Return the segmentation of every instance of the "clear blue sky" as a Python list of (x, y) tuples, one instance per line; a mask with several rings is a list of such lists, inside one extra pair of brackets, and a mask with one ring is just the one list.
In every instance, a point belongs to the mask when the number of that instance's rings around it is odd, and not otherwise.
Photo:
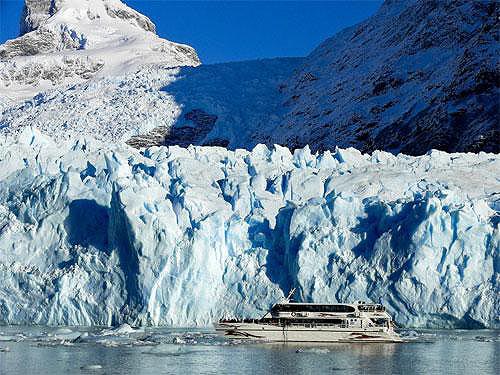
[[(127, 4), (151, 18), (157, 26), (158, 34), (167, 39), (188, 44), (195, 47), (203, 63), (209, 63), (281, 56), (305, 56), (322, 41), (344, 28), (362, 21), (374, 13), (382, 2), (377, 0), (367, 1), (218, 1), (214, 0), (194, 1), (141, 0), (126, 0)], [(0, 43), (17, 36), (19, 29), (19, 21), (23, 0), (0, 0)]]

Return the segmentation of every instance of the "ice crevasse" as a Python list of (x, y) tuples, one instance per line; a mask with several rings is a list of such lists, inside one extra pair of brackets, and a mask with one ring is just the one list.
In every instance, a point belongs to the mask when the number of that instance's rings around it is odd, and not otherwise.
[(185, 326), (206, 325), (221, 317), (258, 316), (295, 286), (302, 301), (321, 302), (371, 301), (384, 303), (399, 324), (409, 327), (499, 327), (499, 228), (500, 156), (495, 154), (448, 154), (434, 150), (418, 158), (375, 151), (371, 156), (348, 148), (313, 155), (307, 147), (290, 152), (286, 147), (257, 145), (252, 151), (205, 147), (154, 147), (140, 151), (121, 145), (104, 144), (88, 138), (58, 143), (27, 127), (17, 140), (0, 139), (0, 322), (21, 324), (110, 325), (124, 323)]

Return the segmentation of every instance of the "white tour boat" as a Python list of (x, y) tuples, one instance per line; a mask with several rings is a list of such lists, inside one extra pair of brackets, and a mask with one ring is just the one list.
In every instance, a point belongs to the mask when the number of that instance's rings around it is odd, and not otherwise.
[(375, 304), (360, 302), (349, 304), (298, 303), (289, 301), (294, 289), (285, 301), (276, 304), (260, 319), (229, 320), (225, 319), (219, 321), (216, 325), (216, 331), (228, 338), (263, 340), (277, 342), (402, 342), (401, 338), (395, 331), (391, 316), (387, 313), (385, 307), (379, 304)]

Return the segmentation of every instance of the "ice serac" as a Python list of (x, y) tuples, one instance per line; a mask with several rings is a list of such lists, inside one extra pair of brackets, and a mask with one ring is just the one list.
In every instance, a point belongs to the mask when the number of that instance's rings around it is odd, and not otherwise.
[(450, 154), (434, 151), (418, 157), (375, 152), (368, 156), (354, 149), (338, 149), (332, 153), (312, 154), (308, 148), (295, 150), (293, 154), (287, 148), (258, 145), (251, 151), (206, 147), (154, 147), (140, 152), (125, 146), (111, 145), (87, 139), (58, 143), (27, 127), (16, 142), (0, 139), (0, 321), (7, 323), (70, 324), (141, 324), (206, 325), (223, 316), (258, 316), (293, 287), (298, 287), (300, 300), (322, 302), (365, 300), (384, 303), (399, 323), (405, 326), (466, 327), (498, 327), (499, 263), (500, 232), (498, 203), (500, 156), (493, 154)]

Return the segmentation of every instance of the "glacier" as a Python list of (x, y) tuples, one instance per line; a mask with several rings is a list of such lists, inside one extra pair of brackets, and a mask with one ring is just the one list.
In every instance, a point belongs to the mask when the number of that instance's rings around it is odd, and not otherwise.
[[(36, 127), (55, 140), (67, 140), (89, 135), (99, 140), (111, 142), (126, 142), (134, 146), (159, 145), (166, 143), (212, 145), (226, 143), (229, 148), (252, 148), (257, 142), (255, 134), (269, 128), (269, 122), (279, 104), (278, 86), (302, 62), (301, 58), (277, 58), (251, 61), (204, 65), (198, 68), (188, 67), (172, 67), (167, 64), (149, 64), (132, 73), (121, 73), (73, 85), (69, 88), (56, 88), (40, 93), (28, 100), (14, 104), (7, 101), (3, 104), (0, 91), (0, 134), (17, 135), (28, 124)], [(198, 112), (214, 119), (212, 124), (205, 125), (192, 115)]]
[(500, 156), (496, 154), (447, 153), (433, 150), (417, 158), (378, 151), (365, 155), (353, 148), (313, 153), (307, 147), (293, 151), (279, 146), (256, 145), (251, 151), (197, 146), (162, 146), (138, 150), (128, 146), (84, 138), (58, 142), (27, 126), (17, 139), (0, 137), (0, 322), (20, 324), (79, 325), (115, 325), (124, 323), (147, 325), (204, 326), (221, 317), (258, 316), (295, 286), (302, 301), (327, 302), (364, 300), (384, 303), (397, 322), (406, 327), (499, 327), (499, 226)]

